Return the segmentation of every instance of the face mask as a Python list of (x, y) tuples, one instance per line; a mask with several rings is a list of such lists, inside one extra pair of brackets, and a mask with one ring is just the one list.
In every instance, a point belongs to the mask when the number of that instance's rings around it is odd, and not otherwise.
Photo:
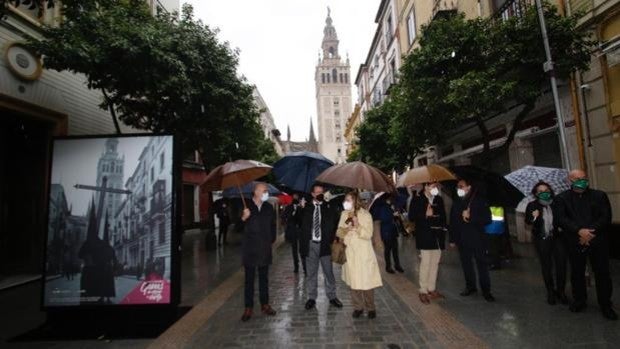
[(552, 194), (549, 192), (541, 192), (537, 194), (537, 196), (541, 201), (545, 201), (547, 202), (551, 201), (552, 198)]
[(343, 207), (345, 211), (348, 211), (352, 209), (353, 208), (353, 204), (352, 203), (348, 201), (344, 201), (343, 203)]
[(578, 179), (573, 182), (572, 183), (572, 188), (575, 189), (582, 190), (586, 190), (589, 186), (589, 180), (587, 179)]
[(315, 199), (316, 199), (316, 201), (320, 202), (324, 201), (324, 194), (318, 194)]
[(261, 197), (261, 201), (264, 202), (266, 202), (269, 198), (269, 193), (263, 193)]
[(457, 188), (457, 195), (461, 198), (465, 197), (467, 193), (464, 189), (459, 188), (458, 190)]
[(430, 194), (433, 196), (435, 196), (439, 195), (439, 189), (435, 187), (430, 190)]

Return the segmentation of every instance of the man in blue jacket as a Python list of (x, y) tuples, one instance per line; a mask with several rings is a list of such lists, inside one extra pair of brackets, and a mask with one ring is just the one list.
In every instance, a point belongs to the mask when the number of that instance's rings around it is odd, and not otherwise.
[(491, 302), (495, 301), (490, 289), (490, 279), (486, 253), (485, 239), (484, 235), (485, 226), (491, 223), (491, 214), (489, 206), (485, 199), (476, 193), (469, 180), (459, 179), (457, 186), (457, 194), (459, 198), (454, 202), (451, 210), (449, 231), (451, 247), (458, 246), (461, 261), (466, 283), (466, 289), (459, 294), (463, 296), (469, 296), (477, 292), (476, 283), (476, 277), (473, 264), (474, 259), (477, 267), (479, 283), (486, 301)]

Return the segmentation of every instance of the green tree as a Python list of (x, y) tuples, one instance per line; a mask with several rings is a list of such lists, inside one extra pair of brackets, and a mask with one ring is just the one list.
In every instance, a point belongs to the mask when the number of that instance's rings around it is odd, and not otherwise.
[(224, 162), (240, 157), (258, 159), (273, 153), (273, 146), (269, 150), (258, 121), (260, 113), (252, 97), (253, 87), (242, 77), (238, 76), (238, 52), (218, 40), (216, 31), (194, 18), (192, 7), (185, 5), (181, 14), (162, 13), (154, 17), (143, 0), (99, 0), (95, 1), (63, 0), (61, 5), (64, 18), (61, 26), (44, 28), (43, 40), (32, 40), (31, 46), (44, 56), (44, 63), (47, 68), (81, 73), (86, 76), (89, 88), (101, 90), (104, 97), (101, 107), (110, 111), (118, 132), (120, 132), (119, 120), (135, 129), (174, 133), (180, 138), (185, 152), (199, 150), (206, 168), (210, 169)]
[[(500, 148), (500, 152), (508, 148), (523, 121), (534, 108), (537, 100), (549, 85), (549, 79), (542, 69), (545, 58), (536, 10), (532, 5), (521, 17), (514, 17), (504, 21), (493, 19), (482, 19), (466, 20), (462, 14), (435, 20), (423, 28), (419, 47), (406, 58), (401, 71), (400, 91), (403, 109), (397, 116), (394, 123), (402, 131), (396, 135), (405, 143), (410, 136), (421, 138), (413, 141), (417, 144), (442, 144), (461, 126), (473, 123), (478, 127), (483, 140), (485, 157), (490, 157), (490, 135), (485, 120), (516, 107), (518, 112), (512, 123), (505, 143)], [(561, 17), (553, 6), (546, 4), (544, 8), (552, 51), (555, 61), (555, 73), (558, 78), (567, 79), (573, 71), (588, 69), (591, 43), (584, 32), (577, 30), (577, 17)]]
[(383, 104), (368, 111), (365, 115), (365, 119), (358, 127), (356, 131), (357, 139), (357, 148), (355, 153), (351, 154), (350, 158), (356, 156), (352, 160), (361, 160), (388, 173), (394, 170), (402, 170), (406, 164), (410, 163), (413, 152), (408, 152), (406, 148), (407, 144), (400, 143), (394, 133), (395, 128), (392, 127), (396, 114), (399, 113), (399, 99), (387, 99)]

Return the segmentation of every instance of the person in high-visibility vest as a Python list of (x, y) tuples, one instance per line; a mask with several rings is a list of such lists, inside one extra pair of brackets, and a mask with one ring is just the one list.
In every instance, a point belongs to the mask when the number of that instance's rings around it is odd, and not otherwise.
[(494, 270), (501, 269), (501, 258), (500, 253), (503, 235), (506, 231), (506, 224), (504, 208), (499, 206), (490, 206), (491, 216), (491, 223), (485, 227), (485, 231), (488, 243), (487, 245), (489, 258), (490, 269)]

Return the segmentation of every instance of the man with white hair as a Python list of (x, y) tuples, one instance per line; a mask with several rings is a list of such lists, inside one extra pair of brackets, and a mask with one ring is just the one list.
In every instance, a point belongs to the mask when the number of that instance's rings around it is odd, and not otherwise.
[(269, 266), (272, 262), (272, 245), (275, 241), (276, 237), (276, 220), (275, 211), (272, 205), (267, 202), (269, 198), (268, 187), (265, 183), (257, 183), (254, 188), (252, 200), (246, 200), (247, 207), (243, 210), (242, 221), (245, 222), (242, 249), (242, 260), (245, 271), (245, 310), (242, 317), (242, 321), (247, 321), (252, 317), (254, 301), (254, 283), (256, 271), (258, 268), (259, 290), (259, 296), (261, 304), (261, 310), (264, 315), (272, 316), (276, 314), (269, 304), (268, 275)]
[(612, 286), (609, 265), (609, 228), (611, 224), (611, 207), (609, 199), (604, 192), (589, 188), (589, 181), (586, 173), (582, 170), (574, 170), (569, 173), (568, 179), (572, 188), (557, 196), (559, 225), (568, 240), (569, 258), (571, 266), (571, 282), (574, 300), (570, 307), (571, 312), (582, 312), (586, 307), (586, 299), (587, 299), (585, 273), (587, 260), (590, 260), (595, 277), (598, 302), (604, 317), (610, 320), (617, 320), (618, 316), (611, 306)]

